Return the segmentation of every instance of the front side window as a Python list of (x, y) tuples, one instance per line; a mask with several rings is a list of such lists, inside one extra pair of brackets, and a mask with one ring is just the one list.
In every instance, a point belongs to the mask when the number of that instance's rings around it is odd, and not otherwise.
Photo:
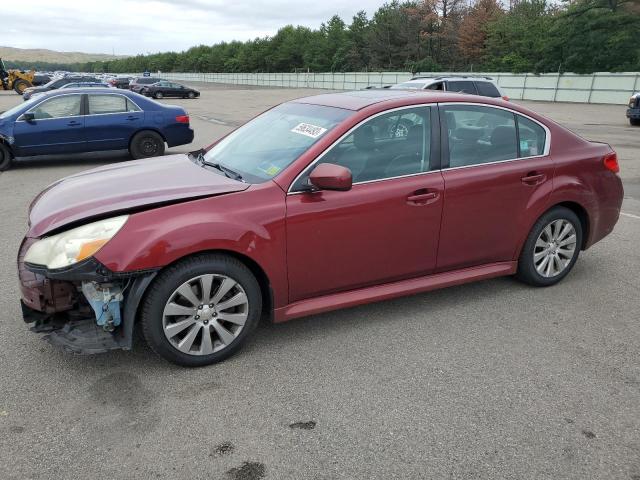
[(520, 115), (516, 115), (517, 119), (519, 137), (520, 157), (527, 157), (543, 155), (545, 150), (546, 140), (546, 132), (539, 124), (527, 118)]
[(426, 87), (426, 89), (431, 90), (435, 90), (442, 91), (443, 89), (443, 82), (436, 82)]
[(455, 167), (467, 166), (518, 158), (518, 148), (514, 114), (504, 110), (483, 106), (461, 105), (459, 106), (444, 106), (443, 111), (448, 135), (449, 151), (449, 167)]
[(375, 117), (358, 127), (322, 157), (321, 162), (337, 164), (348, 168), (351, 172), (354, 183), (415, 174), (428, 171), (430, 167), (430, 149), (431, 127), (429, 106), (398, 110)]
[(66, 95), (62, 96), (59, 96), (46, 100), (31, 110), (29, 111), (33, 113), (36, 120), (41, 119), (61, 118), (80, 115), (81, 105), (81, 95)]
[(119, 113), (127, 112), (128, 110), (126, 97), (119, 95), (101, 95), (91, 94), (88, 96), (89, 114), (93, 115)]
[(205, 154), (204, 159), (207, 163), (211, 163), (230, 168), (242, 175), (243, 179), (250, 183), (261, 183), (274, 177), (287, 167), (303, 153), (354, 112), (340, 108), (298, 103), (285, 103), (262, 114), (236, 130), (219, 142)]

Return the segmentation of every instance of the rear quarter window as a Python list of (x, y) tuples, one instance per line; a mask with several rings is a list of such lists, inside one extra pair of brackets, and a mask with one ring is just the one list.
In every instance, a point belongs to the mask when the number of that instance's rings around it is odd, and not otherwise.
[(495, 98), (501, 97), (500, 93), (496, 87), (496, 86), (489, 82), (480, 81), (476, 83), (477, 90), (479, 95), (484, 96)]

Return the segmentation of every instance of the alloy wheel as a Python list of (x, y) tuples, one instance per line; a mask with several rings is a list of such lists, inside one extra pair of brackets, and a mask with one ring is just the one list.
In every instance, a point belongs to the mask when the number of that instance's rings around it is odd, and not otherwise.
[(564, 219), (559, 219), (551, 222), (541, 232), (536, 241), (533, 254), (534, 265), (537, 273), (546, 278), (552, 278), (562, 273), (570, 264), (574, 256), (577, 245), (577, 237), (574, 225), (570, 222)]
[(205, 274), (188, 280), (173, 291), (165, 305), (163, 313), (163, 329), (165, 336), (175, 349), (189, 355), (208, 355), (219, 351), (227, 347), (236, 339), (243, 329), (249, 315), (249, 302), (245, 291), (239, 283), (226, 275), (216, 274)]

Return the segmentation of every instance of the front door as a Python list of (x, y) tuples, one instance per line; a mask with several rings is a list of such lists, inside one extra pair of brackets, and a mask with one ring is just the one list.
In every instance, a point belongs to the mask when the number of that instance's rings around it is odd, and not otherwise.
[(396, 110), (377, 116), (362, 124), (329, 150), (315, 163), (332, 163), (342, 165), (351, 170), (354, 184), (350, 191), (301, 191), (307, 176), (313, 168), (313, 163), (291, 188), (287, 198), (287, 260), (291, 302), (332, 293), (429, 274), (435, 267), (443, 198), (443, 178), (437, 167), (432, 140), (432, 122), (430, 109), (425, 107)]
[(486, 106), (449, 104), (440, 107), (442, 126), (445, 161), (442, 172), (445, 185), (445, 195), (437, 270), (444, 271), (491, 263), (511, 261), (526, 230), (534, 220), (531, 216), (535, 206), (547, 198), (551, 191), (554, 166), (548, 154), (547, 133), (541, 125), (523, 116), (507, 110)]
[(82, 96), (78, 94), (69, 94), (54, 97), (44, 101), (29, 110), (35, 116), (33, 121), (25, 121), (20, 118), (15, 122), (14, 129), (15, 146), (18, 156), (25, 156), (47, 154), (80, 152), (85, 151), (86, 145), (84, 127), (84, 117), (81, 113)]

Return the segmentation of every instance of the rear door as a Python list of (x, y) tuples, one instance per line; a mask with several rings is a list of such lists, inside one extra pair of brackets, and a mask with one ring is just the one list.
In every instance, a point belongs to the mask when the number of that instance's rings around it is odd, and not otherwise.
[(19, 117), (14, 126), (15, 145), (18, 156), (81, 152), (86, 150), (86, 144), (84, 128), (84, 117), (82, 113), (82, 94), (66, 94), (47, 99), (32, 108), (28, 112), (33, 113), (35, 117), (34, 121), (27, 122)]
[(91, 151), (124, 149), (128, 148), (130, 138), (142, 125), (144, 118), (144, 112), (132, 101), (124, 95), (117, 93), (89, 93), (87, 97), (87, 113), (85, 121), (85, 128), (87, 144), (87, 149)]
[(445, 184), (445, 197), (437, 266), (438, 272), (490, 263), (512, 261), (518, 247), (538, 213), (537, 207), (543, 206), (551, 193), (554, 166), (549, 154), (549, 133), (541, 124), (509, 110), (490, 106), (458, 104), (440, 104), (441, 131), (443, 147), (443, 176)]

